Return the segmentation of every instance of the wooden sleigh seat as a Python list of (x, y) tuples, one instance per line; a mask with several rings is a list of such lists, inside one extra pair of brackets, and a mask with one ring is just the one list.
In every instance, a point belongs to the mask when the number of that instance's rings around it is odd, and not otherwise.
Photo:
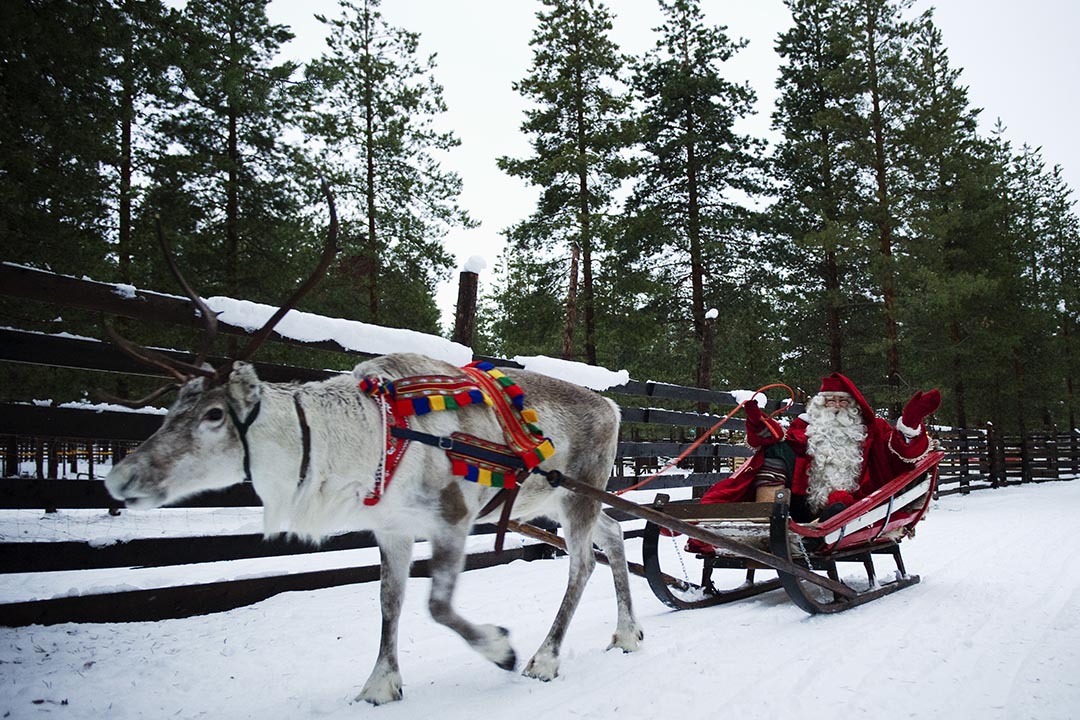
[[(911, 469), (827, 521), (804, 524), (793, 521), (789, 514), (789, 491), (781, 491), (773, 503), (700, 504), (695, 501), (670, 502), (661, 494), (651, 507), (672, 518), (690, 523), (706, 533), (699, 540), (707, 542), (718, 537), (731, 541), (706, 552), (681, 551), (680, 564), (685, 567), (688, 561), (702, 563), (701, 583), (666, 575), (660, 567), (660, 543), (663, 532), (661, 523), (648, 522), (645, 529), (643, 549), (645, 573), (656, 596), (671, 607), (682, 609), (710, 606), (748, 597), (783, 587), (796, 605), (810, 613), (835, 612), (864, 603), (918, 582), (918, 576), (907, 575), (898, 544), (914, 534), (915, 527), (927, 512), (937, 483), (938, 465), (944, 453), (936, 450), (913, 465)], [(837, 563), (862, 563), (867, 573), (867, 587), (862, 588), (840, 581)], [(717, 589), (713, 572), (718, 569), (737, 569), (746, 572), (742, 585), (728, 589)], [(895, 578), (883, 582), (877, 577), (873, 557), (884, 554), (891, 555), (896, 565)], [(799, 577), (770, 564), (770, 556), (780, 565), (791, 563), (825, 574)], [(754, 575), (761, 569), (777, 569), (777, 577), (759, 581)], [(763, 558), (758, 551), (752, 561), (743, 554), (749, 548), (768, 553)]]

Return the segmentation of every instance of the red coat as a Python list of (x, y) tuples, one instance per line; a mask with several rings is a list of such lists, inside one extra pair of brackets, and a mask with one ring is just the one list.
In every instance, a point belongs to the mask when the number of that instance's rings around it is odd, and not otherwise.
[[(787, 442), (794, 451), (796, 459), (791, 488), (793, 494), (806, 496), (810, 459), (807, 454), (806, 421), (803, 415), (793, 421), (785, 433), (781, 426), (773, 419), (765, 415), (763, 427), (747, 427), (747, 441), (758, 451), (730, 477), (714, 485), (701, 499), (701, 503), (745, 502), (754, 500), (752, 482), (764, 460), (763, 448), (778, 442)], [(883, 419), (874, 416), (869, 424), (864, 447), (864, 462), (858, 490), (852, 493), (854, 500), (858, 501), (904, 472), (929, 450), (929, 440), (923, 427), (920, 435), (906, 443), (904, 435)]]

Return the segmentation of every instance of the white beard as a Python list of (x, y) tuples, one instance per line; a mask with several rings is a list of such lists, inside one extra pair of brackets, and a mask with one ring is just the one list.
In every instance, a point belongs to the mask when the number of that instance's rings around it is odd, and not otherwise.
[(837, 490), (852, 492), (858, 489), (863, 465), (863, 444), (867, 436), (867, 431), (858, 406), (854, 403), (846, 408), (840, 408), (838, 412), (824, 406), (823, 398), (815, 396), (811, 401), (807, 410), (809, 417), (807, 432), (807, 451), (811, 459), (808, 477), (807, 503), (811, 511), (816, 514), (824, 508), (830, 493)]

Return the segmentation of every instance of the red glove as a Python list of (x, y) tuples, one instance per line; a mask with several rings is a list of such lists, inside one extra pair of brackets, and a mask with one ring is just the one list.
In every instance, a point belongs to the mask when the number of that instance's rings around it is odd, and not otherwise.
[(849, 507), (855, 502), (853, 495), (849, 491), (835, 490), (828, 495), (826, 506), (819, 515), (819, 520), (823, 522), (842, 512)]
[(755, 398), (748, 401), (742, 406), (745, 414), (748, 427), (752, 425), (759, 427), (762, 421), (763, 415), (762, 411)]
[(909, 401), (902, 412), (901, 421), (904, 426), (913, 430), (918, 430), (924, 418), (936, 411), (941, 405), (941, 394), (936, 388), (925, 393), (918, 391)]

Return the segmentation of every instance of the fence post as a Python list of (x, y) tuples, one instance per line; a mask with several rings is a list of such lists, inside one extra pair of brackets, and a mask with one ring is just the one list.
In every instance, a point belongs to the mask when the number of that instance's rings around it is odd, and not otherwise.
[(455, 317), (455, 323), (452, 340), (468, 347), (472, 347), (476, 321), (476, 308), (478, 285), (478, 273), (470, 269), (460, 271), (458, 299)]
[(1054, 480), (1061, 480), (1059, 456), (1058, 458), (1058, 429), (1056, 425), (1051, 427), (1047, 440), (1046, 446), (1046, 450), (1049, 467)]
[(7, 437), (3, 468), (4, 477), (15, 477), (19, 475), (18, 441), (14, 436)]
[(965, 428), (961, 428), (959, 433), (960, 447), (960, 483), (961, 493), (966, 495), (970, 493), (970, 482), (969, 471), (970, 463), (969, 458), (970, 448), (968, 430)]
[(1002, 461), (1002, 457), (998, 445), (998, 440), (993, 423), (987, 422), (986, 441), (987, 463), (988, 470), (991, 480), (991, 488), (999, 488), (1004, 482), (1004, 475)]
[(1020, 443), (1021, 467), (1021, 484), (1032, 482), (1033, 478), (1032, 473), (1032, 469), (1031, 444), (1032, 436), (1030, 432), (1022, 433), (1019, 439)]

